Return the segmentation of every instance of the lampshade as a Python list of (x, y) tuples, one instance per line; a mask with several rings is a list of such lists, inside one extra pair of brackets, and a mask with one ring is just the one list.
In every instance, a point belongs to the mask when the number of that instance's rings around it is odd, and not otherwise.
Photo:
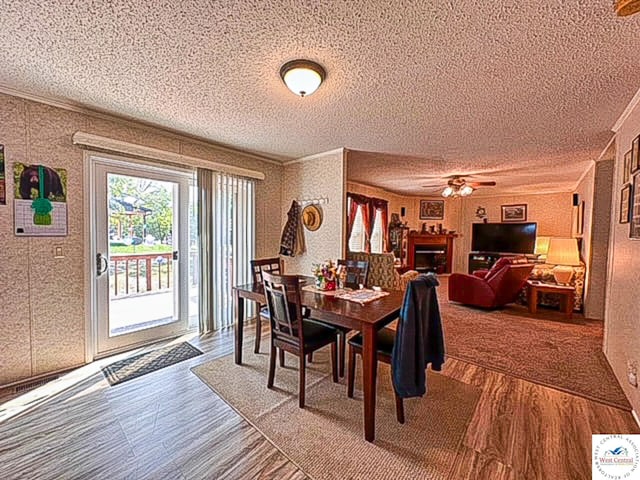
[(546, 263), (551, 264), (567, 266), (580, 266), (580, 259), (578, 249), (577, 240), (570, 238), (550, 238)]
[(464, 185), (460, 188), (460, 192), (459, 192), (461, 196), (468, 196), (472, 194), (474, 190), (473, 187), (472, 187), (468, 185)]
[(451, 186), (447, 186), (442, 192), (442, 196), (446, 198), (452, 196), (454, 192), (453, 188)]
[(534, 254), (541, 255), (547, 255), (549, 249), (550, 237), (540, 236), (536, 237), (535, 245)]
[(324, 80), (326, 76), (326, 72), (322, 66), (314, 62), (307, 60), (293, 60), (283, 65), (280, 70), (280, 75), (284, 82), (291, 91), (297, 95), (304, 97), (310, 95), (316, 91)]

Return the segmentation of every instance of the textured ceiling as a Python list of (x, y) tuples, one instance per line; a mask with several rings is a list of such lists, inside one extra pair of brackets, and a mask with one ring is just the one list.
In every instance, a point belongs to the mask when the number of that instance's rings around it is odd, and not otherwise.
[[(367, 182), (394, 181), (393, 189), (416, 193), (417, 181), (401, 185), (401, 175), (478, 172), (506, 170), (505, 176), (535, 189), (541, 183), (567, 189), (607, 144), (610, 128), (640, 85), (640, 15), (620, 19), (614, 15), (611, 0), (378, 1), (339, 2), (332, 0), (282, 1), (72, 1), (0, 0), (0, 83), (33, 94), (72, 101), (194, 134), (224, 144), (282, 159), (299, 157), (342, 147), (393, 154), (377, 164), (385, 169)], [(327, 68), (327, 80), (314, 95), (301, 100), (288, 91), (277, 74), (282, 63), (300, 57), (317, 61)], [(410, 155), (439, 161), (418, 161), (409, 173), (401, 157)]]

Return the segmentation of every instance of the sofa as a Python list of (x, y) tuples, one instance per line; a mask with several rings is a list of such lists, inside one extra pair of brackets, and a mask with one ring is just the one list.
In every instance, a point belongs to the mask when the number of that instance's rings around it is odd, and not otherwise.
[(463, 304), (491, 309), (500, 307), (518, 300), (520, 293), (535, 265), (518, 258), (510, 258), (502, 257), (488, 270), (477, 270), (471, 275), (459, 273), (450, 274), (448, 285), (449, 300)]
[(369, 263), (366, 287), (378, 286), (386, 290), (397, 290), (404, 291), (409, 282), (418, 276), (419, 272), (412, 270), (406, 272), (400, 275), (395, 267), (395, 258), (393, 253), (383, 253), (349, 252), (346, 259), (358, 261), (366, 261)]

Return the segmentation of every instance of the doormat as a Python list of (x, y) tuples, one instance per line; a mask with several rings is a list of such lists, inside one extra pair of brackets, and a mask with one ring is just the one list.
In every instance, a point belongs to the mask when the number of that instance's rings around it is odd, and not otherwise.
[(125, 382), (144, 375), (180, 362), (203, 354), (203, 352), (186, 341), (175, 345), (171, 345), (137, 355), (118, 361), (106, 366), (101, 369), (104, 375), (112, 386)]

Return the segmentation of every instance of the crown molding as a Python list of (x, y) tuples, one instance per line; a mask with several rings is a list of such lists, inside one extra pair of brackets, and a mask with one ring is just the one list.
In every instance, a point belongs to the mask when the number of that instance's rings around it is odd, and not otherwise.
[(106, 110), (88, 106), (84, 104), (63, 99), (57, 99), (33, 94), (16, 89), (0, 83), (0, 93), (30, 101), (47, 105), (66, 110), (88, 115), (107, 120), (114, 120), (137, 124), (137, 125), (161, 131), (175, 138), (195, 142), (220, 151), (222, 152), (240, 155), (264, 162), (281, 166), (285, 163), (283, 160), (254, 153), (240, 149), (217, 143), (204, 137), (202, 137), (132, 117), (113, 113)]
[(618, 132), (622, 125), (629, 116), (634, 109), (640, 102), (640, 88), (634, 96), (621, 115), (612, 127), (612, 131), (616, 133)]

